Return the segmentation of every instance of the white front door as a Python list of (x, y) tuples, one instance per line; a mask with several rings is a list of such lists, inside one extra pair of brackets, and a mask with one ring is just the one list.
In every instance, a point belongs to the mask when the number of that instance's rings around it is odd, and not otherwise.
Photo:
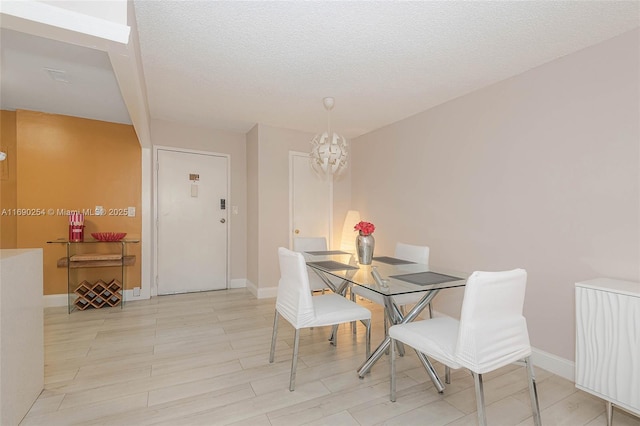
[(294, 237), (327, 237), (328, 248), (331, 248), (332, 220), (332, 183), (330, 179), (322, 179), (315, 174), (310, 165), (308, 153), (290, 152), (290, 222), (291, 226), (290, 239), (290, 247), (294, 247), (292, 243)]
[(227, 288), (228, 206), (228, 158), (223, 156), (159, 149), (157, 153), (157, 286), (159, 295), (203, 291)]

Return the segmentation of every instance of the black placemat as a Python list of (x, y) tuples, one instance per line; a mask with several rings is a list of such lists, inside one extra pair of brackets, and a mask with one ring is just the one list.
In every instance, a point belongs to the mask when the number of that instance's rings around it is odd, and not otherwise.
[(406, 274), (402, 275), (390, 276), (390, 278), (394, 278), (418, 285), (430, 285), (453, 281), (463, 280), (458, 277), (432, 272), (421, 272), (419, 273)]
[(350, 253), (339, 250), (332, 250), (328, 251), (304, 251), (307, 253), (313, 255), (335, 255), (350, 254)]
[(359, 269), (353, 266), (334, 261), (319, 261), (317, 262), (309, 262), (306, 264), (316, 266), (322, 269), (330, 271)]
[(371, 258), (375, 261), (393, 265), (412, 264), (416, 263), (417, 262), (413, 262), (402, 259), (395, 258), (387, 256), (381, 256)]

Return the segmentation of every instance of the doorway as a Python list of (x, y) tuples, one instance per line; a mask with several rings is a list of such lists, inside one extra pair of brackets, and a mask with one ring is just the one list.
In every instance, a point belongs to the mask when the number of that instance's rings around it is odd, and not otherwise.
[(333, 185), (330, 179), (324, 180), (315, 173), (310, 166), (308, 153), (290, 151), (290, 228), (289, 247), (293, 248), (293, 237), (326, 237), (328, 248), (332, 248), (332, 223), (333, 201)]
[(228, 166), (230, 157), (223, 155), (158, 147), (156, 151), (156, 249), (156, 282), (158, 295), (162, 295), (223, 289), (228, 288), (228, 239), (229, 173)]

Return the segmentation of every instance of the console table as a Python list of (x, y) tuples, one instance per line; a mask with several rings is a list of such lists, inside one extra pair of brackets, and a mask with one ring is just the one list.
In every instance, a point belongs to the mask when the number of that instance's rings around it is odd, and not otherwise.
[[(100, 308), (104, 306), (118, 306), (123, 307), (124, 303), (125, 275), (125, 267), (135, 263), (135, 256), (126, 255), (127, 244), (138, 243), (140, 240), (128, 239), (123, 239), (118, 241), (105, 241), (93, 240), (78, 242), (63, 240), (48, 241), (47, 243), (58, 243), (66, 245), (66, 256), (58, 260), (57, 267), (67, 267), (68, 309), (70, 314), (74, 309), (83, 310), (89, 308)], [(74, 270), (84, 268), (112, 268), (115, 272), (116, 277), (105, 281), (101, 279), (94, 282), (77, 279)], [(93, 252), (101, 245), (106, 245), (107, 249), (97, 253)]]
[(575, 362), (576, 374), (576, 387), (604, 399), (607, 404), (607, 426), (612, 425), (613, 404), (640, 417), (640, 283), (606, 278), (599, 278), (576, 283), (576, 358)]

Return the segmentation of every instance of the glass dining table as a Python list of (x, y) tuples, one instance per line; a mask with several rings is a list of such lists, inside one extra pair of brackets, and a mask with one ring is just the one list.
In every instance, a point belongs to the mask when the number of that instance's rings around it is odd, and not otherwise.
[[(345, 296), (348, 288), (353, 285), (359, 285), (383, 296), (386, 314), (391, 324), (399, 324), (413, 321), (428, 305), (440, 290), (465, 286), (469, 274), (444, 268), (439, 268), (386, 256), (374, 257), (371, 265), (361, 265), (354, 254), (337, 250), (330, 251), (315, 251), (303, 252), (307, 264), (334, 292)], [(358, 369), (359, 377), (363, 378), (389, 347), (391, 338), (387, 335), (372, 354)], [(424, 293), (423, 297), (408, 312), (403, 313), (392, 297), (409, 293)], [(440, 394), (444, 391), (444, 386), (428, 358), (416, 350), (417, 355)]]

